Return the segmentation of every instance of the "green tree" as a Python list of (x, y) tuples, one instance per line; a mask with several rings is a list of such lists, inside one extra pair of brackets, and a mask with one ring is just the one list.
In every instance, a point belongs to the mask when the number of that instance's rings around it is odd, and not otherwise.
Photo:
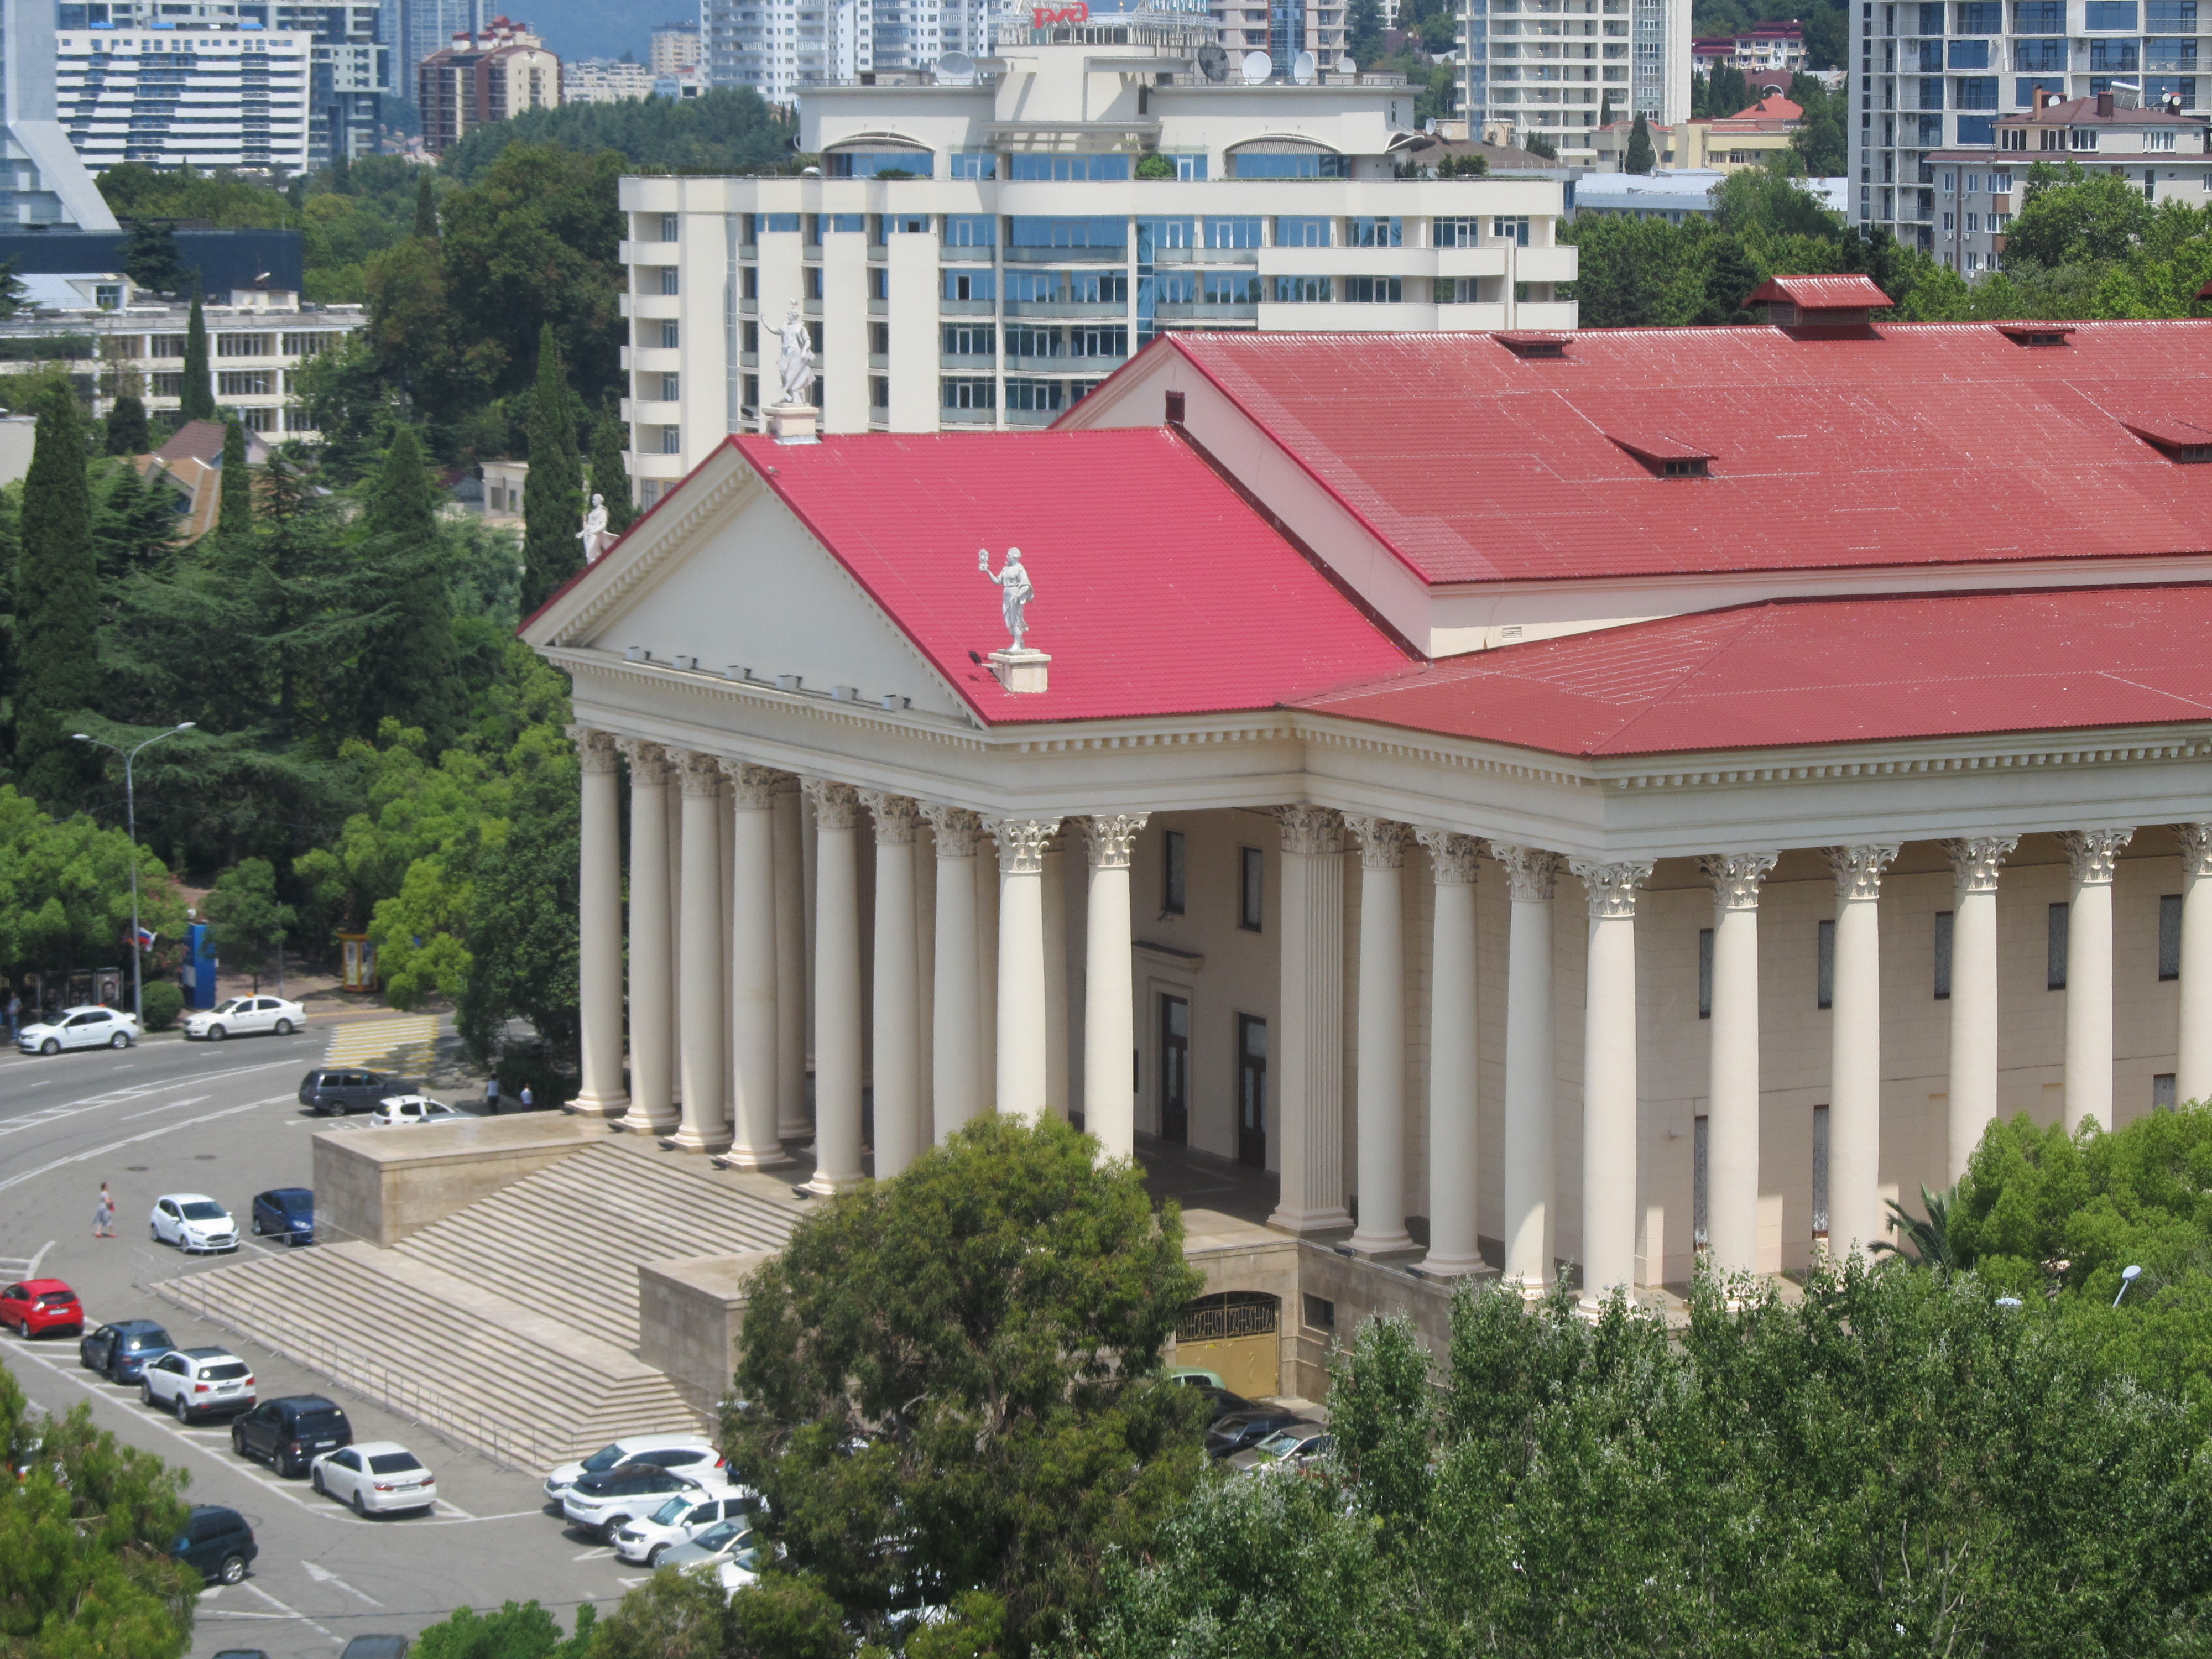
[(457, 738), (466, 712), (455, 646), (454, 616), (432, 487), (415, 428), (396, 428), (384, 463), (364, 492), (361, 520), (362, 561), (379, 573), (378, 587), (386, 599), (360, 641), (355, 676), (353, 731), (361, 735), (374, 734), (387, 717), (426, 732), (434, 753)]
[(637, 517), (624, 459), (628, 434), (627, 425), (621, 421), (616, 410), (609, 408), (594, 424), (594, 441), (591, 460), (591, 486), (593, 492), (602, 496), (607, 511), (609, 530), (617, 535), (627, 530)]
[[(854, 1648), (839, 1604), (813, 1581), (787, 1574), (772, 1573), (731, 1597), (729, 1607), (729, 1624), (736, 1652), (764, 1659), (841, 1659)], [(925, 1638), (918, 1653), (909, 1641), (908, 1659), (927, 1659), (933, 1644)], [(958, 1600), (972, 1607), (973, 1595)], [(942, 1650), (947, 1644), (940, 1639), (934, 1646)], [(954, 1654), (943, 1654), (941, 1659), (957, 1659)]]
[(105, 452), (112, 456), (126, 457), (147, 453), (152, 447), (146, 410), (142, 398), (133, 393), (124, 393), (116, 398), (107, 417), (105, 434)]
[(1639, 110), (1634, 119), (1623, 164), (1624, 171), (1631, 174), (1647, 175), (1651, 173), (1656, 164), (1656, 155), (1645, 114)]
[(1134, 168), (1134, 176), (1139, 180), (1175, 180), (1178, 176), (1176, 163), (1172, 157), (1151, 150), (1139, 157)]
[(226, 419), (221, 464), (221, 494), (216, 533), (222, 538), (251, 538), (254, 523), (253, 482), (248, 462), (245, 428), (240, 419)]
[(1377, 0), (1352, 0), (1345, 15), (1345, 43), (1348, 52), (1363, 68), (1370, 65), (1382, 54), (1382, 15)]
[(218, 945), (224, 963), (255, 975), (257, 988), (260, 973), (274, 963), (281, 983), (283, 948), (297, 922), (296, 910), (278, 897), (273, 866), (265, 859), (251, 857), (222, 873), (206, 898), (206, 914), (216, 927)]
[(940, 1604), (967, 1590), (988, 1589), (1006, 1604), (1009, 1654), (1055, 1640), (1097, 1604), (1109, 1554), (1147, 1550), (1159, 1519), (1200, 1473), (1197, 1396), (1158, 1378), (1159, 1352), (1201, 1282), (1182, 1259), (1178, 1208), (1155, 1212), (1133, 1167), (1098, 1164), (1097, 1143), (1049, 1116), (1036, 1126), (995, 1115), (973, 1121), (894, 1180), (840, 1197), (801, 1221), (787, 1249), (753, 1275), (737, 1385), (750, 1406), (726, 1419), (727, 1449), (772, 1504), (766, 1525), (853, 1618), (879, 1616), (902, 1594)]
[(113, 612), (119, 584), (134, 573), (155, 568), (172, 551), (176, 524), (174, 490), (153, 470), (143, 477), (128, 462), (111, 458), (93, 465), (89, 476), (92, 498), (91, 526), (105, 611)]
[(209, 349), (201, 291), (196, 277), (192, 292), (180, 380), (179, 417), (185, 421), (215, 419), (216, 412), (210, 368)]
[(581, 566), (581, 548), (576, 534), (583, 513), (582, 471), (576, 438), (574, 410), (553, 326), (545, 325), (539, 341), (537, 386), (531, 414), (529, 470), (525, 483), (522, 604), (526, 613), (532, 611)]
[(418, 177), (411, 234), (425, 241), (434, 241), (438, 235), (438, 222), (430, 174), (427, 169)]
[(673, 100), (650, 99), (611, 105), (574, 104), (524, 111), (507, 120), (473, 129), (441, 158), (439, 175), (466, 185), (483, 179), (511, 147), (557, 148), (586, 155), (615, 152), (622, 172), (663, 171), (747, 174), (794, 171), (794, 125), (750, 88), (708, 90), (698, 98)]
[(1360, 1483), (1376, 1515), (1401, 1532), (1425, 1519), (1438, 1407), (1426, 1347), (1409, 1318), (1395, 1316), (1370, 1320), (1360, 1328), (1350, 1351), (1340, 1351), (1332, 1367), (1330, 1421), (1336, 1454), (1352, 1479)]
[(124, 830), (101, 828), (89, 817), (79, 814), (58, 822), (10, 786), (0, 786), (0, 958), (20, 969), (60, 970), (114, 961), (118, 943), (126, 937), (131, 916), (131, 872), (134, 859), (137, 866), (142, 923), (162, 939), (176, 939), (185, 925), (185, 906), (165, 866), (149, 849), (133, 847)]
[(1745, 323), (1753, 320), (1745, 301), (1760, 285), (1763, 277), (1744, 247), (1741, 238), (1724, 231), (1706, 238), (1707, 270), (1703, 304), (1695, 320), (1706, 325)]
[(2028, 169), (2021, 210), (2008, 228), (2004, 262), (2008, 270), (2021, 264), (2049, 267), (2118, 260), (2139, 244), (2150, 228), (2154, 210), (2140, 191), (2116, 173), (2088, 174), (2075, 161), (2062, 167), (2038, 161)]
[[(183, 292), (193, 274), (185, 266), (175, 238), (173, 226), (165, 221), (142, 219), (133, 222), (121, 253), (124, 273), (134, 286), (166, 297)], [(115, 168), (106, 176), (112, 179)]]
[(737, 1652), (731, 1602), (714, 1580), (670, 1567), (659, 1570), (645, 1583), (626, 1594), (614, 1613), (595, 1627), (590, 1659), (728, 1659)]
[(588, 1601), (579, 1607), (574, 1635), (564, 1638), (554, 1616), (534, 1600), (521, 1605), (509, 1600), (495, 1613), (480, 1615), (466, 1606), (458, 1608), (447, 1619), (426, 1628), (415, 1639), (410, 1651), (423, 1659), (589, 1659), (594, 1646), (596, 1610)]
[(576, 909), (579, 902), (580, 780), (573, 749), (565, 740), (536, 743), (514, 775), (511, 817), (501, 836), (486, 836), (477, 872), (467, 926), (467, 943), (474, 964), (458, 1000), (458, 1024), (473, 1053), (488, 1055), (497, 1052), (499, 1033), (516, 1017), (526, 1018), (562, 1073), (580, 1068)]
[(81, 712), (93, 707), (100, 690), (98, 651), (100, 592), (91, 531), (86, 435), (78, 401), (64, 383), (49, 386), (40, 398), (32, 462), (24, 483), (17, 596), (18, 667), (16, 772), (36, 799), (66, 811), (81, 804), (100, 767), (96, 754), (70, 738)]

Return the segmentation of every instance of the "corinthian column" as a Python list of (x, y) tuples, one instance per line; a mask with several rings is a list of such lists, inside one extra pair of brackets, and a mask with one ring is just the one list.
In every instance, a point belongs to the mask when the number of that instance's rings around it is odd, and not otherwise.
[(786, 773), (775, 787), (773, 807), (775, 879), (775, 961), (776, 991), (776, 1128), (779, 1139), (802, 1140), (811, 1133), (811, 1113), (806, 1097), (807, 1032), (808, 1029), (804, 837), (799, 780)]
[(720, 842), (718, 822), (722, 778), (720, 763), (713, 756), (694, 752), (682, 756), (681, 923), (678, 938), (682, 1085), (680, 1123), (673, 1144), (687, 1150), (718, 1152), (728, 1147), (731, 1139), (724, 1118), (724, 1040)]
[(936, 860), (933, 981), (933, 1101), (935, 1140), (940, 1144), (981, 1110), (980, 973), (976, 894), (980, 820), (972, 811), (930, 805), (921, 810), (933, 827)]
[(1491, 852), (1507, 872), (1510, 900), (1507, 984), (1504, 1159), (1504, 1279), (1531, 1294), (1549, 1285), (1556, 1260), (1553, 1194), (1554, 1158), (1553, 1122), (1555, 1083), (1553, 988), (1552, 907), (1560, 855), (1534, 848), (1492, 842)]
[(1133, 842), (1148, 820), (1148, 814), (1094, 816), (1082, 821), (1089, 866), (1085, 950), (1085, 1091), (1086, 1130), (1097, 1139), (1105, 1158), (1125, 1159), (1133, 1157), (1134, 1094), (1131, 1065), (1135, 1046), (1130, 876)]
[(1829, 1121), (1828, 1195), (1830, 1254), (1840, 1261), (1855, 1249), (1868, 1250), (1887, 1231), (1880, 1187), (1881, 1068), (1880, 882), (1900, 848), (1896, 844), (1867, 844), (1829, 848), (1837, 887), (1832, 979), (1832, 1044)]
[(1996, 894), (1999, 868), (2017, 845), (2017, 836), (1954, 839), (1941, 843), (1955, 869), (1950, 1003), (1950, 1068), (1948, 1111), (1948, 1176), (1953, 1183), (1963, 1174), (1977, 1143), (1997, 1111), (1998, 1017)]
[(1434, 900), (1430, 1024), (1429, 1182), (1430, 1243), (1422, 1266), (1432, 1275), (1475, 1273), (1483, 1266), (1478, 1242), (1478, 1135), (1476, 870), (1480, 843), (1474, 836), (1422, 828), (1414, 835), (1430, 854)]
[(1638, 1137), (1638, 1100), (1635, 915), (1638, 892), (1655, 867), (1649, 860), (1599, 863), (1574, 860), (1570, 867), (1585, 885), (1589, 914), (1584, 1045), (1583, 1141), (1583, 1306), (1594, 1309), (1611, 1291), (1633, 1284)]
[(2190, 823), (2173, 826), (2182, 851), (2184, 890), (2181, 923), (2176, 1101), (2203, 1102), (2212, 1097), (2212, 823)]
[(1350, 1243), (1354, 1249), (1373, 1253), (1404, 1249), (1413, 1243), (1404, 1225), (1405, 1005), (1401, 869), (1409, 827), (1390, 820), (1346, 814), (1346, 825), (1359, 841), (1362, 873), (1357, 1076), (1358, 1227)]
[(1705, 872), (1714, 885), (1716, 901), (1709, 1073), (1709, 1235), (1714, 1264), (1725, 1273), (1756, 1272), (1759, 1179), (1759, 902), (1761, 883), (1778, 860), (1778, 854), (1760, 852), (1710, 855), (1702, 861)]
[(2136, 831), (2130, 827), (2066, 832), (2058, 836), (2069, 856), (2072, 881), (2068, 921), (2065, 1020), (2064, 1117), (2069, 1130), (2092, 1120), (2106, 1131), (2113, 1127), (2112, 896), (2118, 856)]
[(1035, 1123), (1048, 1111), (1048, 1050), (1042, 875), (1045, 844), (1060, 827), (1057, 819), (999, 819), (988, 826), (999, 846), (1000, 871), (996, 1086), (996, 1110)]
[(1341, 822), (1328, 809), (1295, 805), (1275, 809), (1282, 836), (1279, 962), (1281, 1035), (1279, 1043), (1278, 1105), (1283, 1130), (1279, 1205), (1269, 1224), (1296, 1233), (1327, 1231), (1349, 1224), (1342, 1173), (1343, 911)]
[(627, 1111), (629, 1103), (623, 1076), (623, 951), (621, 890), (620, 806), (617, 775), (619, 751), (611, 733), (573, 726), (568, 730), (577, 750), (580, 772), (579, 935), (579, 999), (581, 1090), (571, 1109), (580, 1114), (611, 1118)]
[(751, 1169), (779, 1167), (789, 1162), (778, 1135), (777, 1096), (779, 1047), (774, 817), (776, 793), (786, 775), (759, 766), (727, 759), (722, 763), (735, 807), (730, 873), (732, 927), (732, 1143), (725, 1161), (731, 1166)]
[(861, 1164), (862, 1018), (859, 934), (860, 924), (855, 833), (860, 803), (851, 785), (808, 779), (804, 787), (814, 807), (817, 832), (815, 994), (816, 1172), (807, 1188), (822, 1194), (847, 1190), (866, 1179)]
[(623, 1121), (625, 1127), (657, 1135), (675, 1129), (672, 938), (667, 785), (671, 766), (667, 752), (658, 744), (627, 738), (619, 744), (629, 763), (631, 780), (631, 860), (629, 890), (629, 1010), (631, 1069), (630, 1106)]
[(920, 819), (916, 804), (905, 797), (871, 792), (862, 797), (873, 818), (876, 849), (873, 961), (873, 1087), (875, 1176), (879, 1182), (902, 1173), (927, 1142), (921, 1122), (920, 1010), (915, 888), (915, 843)]

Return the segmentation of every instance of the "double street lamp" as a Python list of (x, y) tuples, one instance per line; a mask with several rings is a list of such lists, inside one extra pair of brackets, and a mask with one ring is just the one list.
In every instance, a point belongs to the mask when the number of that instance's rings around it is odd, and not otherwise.
[(132, 766), (138, 753), (152, 744), (194, 727), (195, 722), (186, 721), (160, 732), (128, 750), (81, 732), (74, 734), (74, 740), (105, 747), (125, 757), (127, 830), (131, 847), (131, 867), (132, 922), (131, 940), (133, 955), (133, 1018), (143, 1031), (143, 932), (140, 925), (137, 845), (135, 830), (135, 795)]

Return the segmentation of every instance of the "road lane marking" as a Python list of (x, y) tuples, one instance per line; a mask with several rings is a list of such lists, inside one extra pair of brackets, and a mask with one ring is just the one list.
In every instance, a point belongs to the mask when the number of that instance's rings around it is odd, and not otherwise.
[(579, 1554), (571, 1559), (576, 1561), (606, 1559), (613, 1557), (616, 1553), (611, 1547), (604, 1547)]
[(351, 1586), (337, 1575), (313, 1560), (302, 1559), (301, 1564), (309, 1577), (317, 1583), (332, 1585), (374, 1607), (381, 1607), (383, 1604)]
[(190, 1118), (52, 1161), (37, 1168), (0, 1181), (0, 1192), (67, 1166), (108, 1155), (125, 1147), (184, 1128), (214, 1121), (293, 1098), (289, 1096), (276, 1096)]
[(242, 1587), (277, 1609), (284, 1616), (301, 1622), (329, 1639), (334, 1646), (343, 1647), (343, 1641), (321, 1624), (294, 1609), (251, 1583), (247, 1583)]
[(120, 1121), (127, 1122), (161, 1112), (201, 1103), (211, 1097), (202, 1096), (169, 1102), (165, 1105), (125, 1115)]

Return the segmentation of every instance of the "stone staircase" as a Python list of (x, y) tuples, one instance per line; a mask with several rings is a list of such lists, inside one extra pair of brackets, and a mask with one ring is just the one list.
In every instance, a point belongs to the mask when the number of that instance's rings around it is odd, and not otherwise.
[(596, 1142), (386, 1249), (359, 1242), (332, 1242), (178, 1276), (151, 1286), (168, 1301), (243, 1334), (442, 1435), (515, 1467), (542, 1467), (586, 1453), (625, 1433), (689, 1431), (707, 1426), (665, 1374), (635, 1356), (639, 1323), (635, 1263), (657, 1259), (781, 1249), (797, 1212), (623, 1137)]

